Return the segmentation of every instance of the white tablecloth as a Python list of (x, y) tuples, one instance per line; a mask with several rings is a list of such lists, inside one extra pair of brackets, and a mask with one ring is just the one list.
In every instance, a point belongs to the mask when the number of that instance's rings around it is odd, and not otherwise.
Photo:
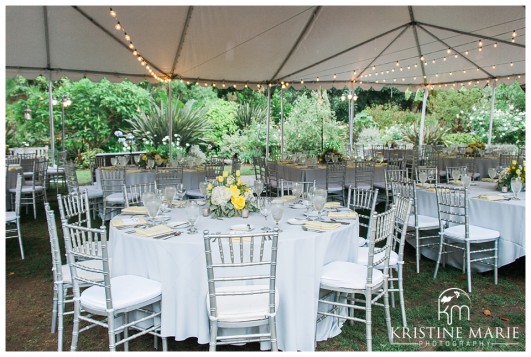
[[(476, 186), (471, 186), (469, 193), (470, 200), (469, 205), (470, 224), (496, 230), (500, 232), (499, 248), (499, 259), (498, 263), (500, 267), (511, 263), (520, 257), (525, 256), (525, 193), (520, 192), (519, 196), (520, 200), (500, 201), (490, 201), (476, 198), (480, 195), (496, 195), (500, 193), (494, 189), (495, 183), (478, 182)], [(419, 213), (432, 216), (437, 217), (437, 211), (436, 196), (434, 192), (418, 189), (417, 192), (417, 201)], [(458, 254), (449, 256), (448, 263), (453, 266), (461, 268), (462, 264), (462, 254)], [(477, 271), (485, 271), (492, 270), (492, 267), (481, 264), (474, 264), (473, 269)], [(436, 260), (438, 253), (430, 249), (424, 249), (423, 254), (432, 259)]]
[[(257, 213), (251, 213), (248, 219), (234, 218), (220, 220), (207, 217), (200, 217), (197, 223), (199, 233), (192, 235), (184, 233), (180, 236), (165, 240), (145, 238), (117, 229), (111, 225), (110, 235), (113, 275), (133, 274), (142, 276), (162, 282), (163, 291), (162, 308), (162, 335), (173, 336), (178, 341), (197, 336), (199, 344), (209, 343), (209, 328), (206, 304), (207, 281), (202, 230), (214, 232), (228, 232), (233, 224), (249, 223), (259, 229), (265, 225), (273, 228), (274, 222), (269, 218), (267, 222)], [(357, 256), (357, 246), (351, 243), (360, 228), (356, 219), (349, 225), (343, 225), (338, 229), (324, 233), (305, 232), (299, 225), (288, 225), (287, 219), (302, 215), (303, 211), (286, 207), (280, 226), (283, 231), (279, 237), (277, 276), (277, 286), (280, 297), (277, 322), (278, 346), (282, 351), (314, 351), (315, 328), (321, 269), (327, 263), (333, 260), (355, 260)], [(334, 336), (340, 331), (329, 322), (320, 322), (319, 329), (328, 329), (328, 331), (319, 331), (318, 336)], [(171, 213), (171, 220), (185, 221), (184, 209), (174, 209)]]

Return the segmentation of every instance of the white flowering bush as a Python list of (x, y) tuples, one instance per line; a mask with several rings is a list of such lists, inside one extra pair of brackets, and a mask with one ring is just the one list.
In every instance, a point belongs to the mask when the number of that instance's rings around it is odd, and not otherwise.
[[(517, 110), (511, 104), (506, 110), (496, 109), (493, 113), (493, 123), (491, 143), (499, 143), (497, 144), (508, 143), (519, 146), (525, 145), (526, 116), (525, 112)], [(471, 130), (479, 136), (483, 142), (487, 142), (490, 122), (490, 108), (473, 108), (472, 112), (469, 116)]]

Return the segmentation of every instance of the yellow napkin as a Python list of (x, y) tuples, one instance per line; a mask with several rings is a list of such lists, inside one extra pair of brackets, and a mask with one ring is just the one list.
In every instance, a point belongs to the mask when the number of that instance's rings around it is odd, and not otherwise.
[(12, 171), (21, 170), (22, 168), (21, 166), (15, 165), (9, 165), (8, 171)]
[(134, 217), (136, 218), (121, 218), (123, 219), (117, 218), (113, 219), (111, 222), (114, 227), (121, 227), (138, 225), (147, 224), (147, 221), (142, 217), (138, 218)]
[(338, 219), (356, 219), (358, 218), (358, 214), (356, 212), (352, 211), (344, 211), (340, 212), (329, 212), (328, 215), (329, 218)]
[(274, 199), (273, 201), (282, 202), (288, 202), (296, 199), (297, 198), (293, 195), (287, 195), (285, 196), (279, 197)]
[(326, 202), (324, 206), (326, 208), (333, 208), (342, 207), (340, 203), (341, 202)]
[(173, 207), (180, 208), (185, 207), (187, 203), (187, 201), (183, 201), (173, 200), (172, 203)]
[(127, 169), (127, 173), (134, 173), (143, 172), (143, 170), (139, 169)]
[(313, 221), (309, 221), (304, 224), (304, 226), (311, 229), (328, 230), (333, 230), (338, 228), (342, 225), (339, 223), (332, 223)]
[(484, 178), (482, 178), (481, 181), (484, 182), (491, 182), (493, 183), (498, 182), (498, 179)]
[(430, 192), (436, 192), (436, 189), (434, 188), (428, 188), (426, 189), (425, 190), (425, 191)]
[(462, 181), (460, 180), (450, 180), (449, 179), (448, 184), (461, 185), (462, 185)]
[(121, 212), (123, 214), (138, 214), (147, 215), (148, 213), (147, 208), (142, 206), (129, 206), (131, 207), (123, 208)]
[(151, 237), (165, 234), (169, 234), (173, 232), (174, 231), (165, 225), (159, 225), (145, 229), (141, 229), (136, 231), (136, 234), (143, 237)]
[(502, 196), (496, 195), (479, 195), (477, 198), (479, 199), (493, 201), (501, 200), (505, 200), (506, 198)]

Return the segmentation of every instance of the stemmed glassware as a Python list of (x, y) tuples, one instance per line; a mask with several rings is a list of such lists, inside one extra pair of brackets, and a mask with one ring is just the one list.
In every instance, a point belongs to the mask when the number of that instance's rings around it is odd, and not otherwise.
[(428, 178), (428, 176), (427, 172), (422, 171), (424, 172), (419, 172), (419, 182), (424, 185), (426, 182)]
[(141, 155), (139, 154), (140, 155), (135, 155), (134, 157), (134, 161), (137, 166), (138, 166), (141, 160)]
[(182, 200), (184, 199), (185, 191), (183, 183), (179, 183), (177, 187), (177, 192), (178, 200)]
[(313, 193), (309, 192), (303, 192), (302, 195), (302, 203), (306, 209), (305, 212), (308, 216), (309, 214), (309, 210), (312, 204), (313, 198)]
[(277, 227), (280, 233), (282, 231), (279, 226), (279, 222), (282, 218), (284, 210), (284, 204), (281, 202), (274, 202), (272, 203), (271, 204), (271, 214), (276, 224), (276, 229)]
[(154, 167), (155, 163), (154, 159), (148, 159), (147, 162), (146, 167), (151, 170)]
[(254, 187), (255, 193), (256, 193), (258, 197), (260, 197), (262, 192), (264, 188), (264, 184), (263, 181), (258, 179), (254, 181)]
[(497, 171), (496, 168), (492, 167), (488, 169), (488, 174), (492, 181), (497, 175)]
[(292, 193), (295, 197), (297, 202), (303, 191), (303, 184), (299, 182), (294, 182), (292, 188)]
[(155, 196), (154, 192), (148, 191), (141, 193), (141, 199), (144, 206), (146, 206), (146, 203), (147, 201)]
[(465, 174), (464, 173), (461, 177), (461, 180), (463, 187), (468, 188), (470, 187), (471, 183), (471, 177), (469, 175)]
[(191, 234), (199, 232), (195, 226), (195, 225), (198, 219), (200, 212), (200, 208), (194, 201), (190, 201), (185, 208), (185, 214), (186, 212), (187, 221), (191, 224), (187, 232)]
[[(267, 218), (271, 211), (271, 203), (269, 199), (270, 198), (264, 197), (262, 198), (258, 198), (258, 202), (260, 213), (264, 217), (266, 222), (267, 222)], [(270, 229), (269, 227), (265, 226), (263, 228), (262, 226), (262, 231), (269, 231)]]
[(112, 157), (110, 160), (112, 166), (116, 166), (118, 162), (116, 157)]
[(512, 191), (514, 196), (513, 197), (514, 200), (519, 200), (518, 195), (522, 189), (522, 180), (521, 182), (520, 178), (514, 178), (512, 179), (511, 180), (511, 191)]
[(208, 182), (204, 181), (203, 181), (199, 183), (199, 189), (201, 194), (205, 199), (205, 200), (207, 199), (208, 191)]
[(313, 198), (313, 205), (318, 214), (317, 220), (320, 221), (321, 219), (321, 214), (325, 204), (327, 200), (327, 191), (324, 189), (315, 189), (314, 195)]
[(167, 203), (168, 207), (171, 208), (172, 206), (173, 200), (177, 191), (175, 187), (173, 186), (166, 186), (164, 189), (164, 198)]
[(162, 203), (162, 199), (158, 196), (154, 194), (153, 197), (147, 198), (144, 204), (145, 204), (147, 210), (150, 218), (151, 226), (155, 226), (155, 219), (159, 211), (160, 207)]

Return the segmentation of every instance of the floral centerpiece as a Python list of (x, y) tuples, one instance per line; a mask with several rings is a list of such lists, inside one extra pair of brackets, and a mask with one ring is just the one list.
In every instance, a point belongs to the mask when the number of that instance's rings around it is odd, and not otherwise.
[(140, 160), (138, 164), (140, 167), (145, 168), (147, 167), (148, 160), (154, 160), (154, 167), (160, 167), (165, 166), (168, 160), (165, 156), (158, 151), (154, 149), (152, 149), (147, 152), (146, 153), (141, 155)]
[(501, 171), (499, 175), (497, 189), (501, 190), (503, 186), (510, 188), (511, 184), (511, 180), (515, 178), (520, 178), (521, 181), (524, 187), (525, 186), (526, 174), (526, 165), (525, 161), (521, 165), (515, 160), (513, 160), (510, 166)]
[(477, 156), (480, 152), (480, 150), (485, 150), (485, 143), (484, 143), (480, 141), (476, 141), (472, 143), (470, 143), (468, 144), (465, 150), (466, 154), (472, 156)]
[(230, 217), (241, 216), (242, 210), (246, 209), (249, 211), (258, 211), (253, 201), (253, 191), (242, 182), (240, 176), (240, 172), (238, 169), (234, 175), (229, 175), (227, 171), (223, 171), (222, 175), (217, 177), (213, 182), (208, 184), (207, 191), (208, 201), (211, 213), (213, 217)]
[(341, 161), (343, 160), (343, 156), (342, 155), (337, 149), (333, 148), (326, 148), (318, 157), (318, 161), (321, 163), (326, 163), (327, 161), (327, 157), (331, 155), (335, 155), (336, 156), (338, 160), (336, 161)]

